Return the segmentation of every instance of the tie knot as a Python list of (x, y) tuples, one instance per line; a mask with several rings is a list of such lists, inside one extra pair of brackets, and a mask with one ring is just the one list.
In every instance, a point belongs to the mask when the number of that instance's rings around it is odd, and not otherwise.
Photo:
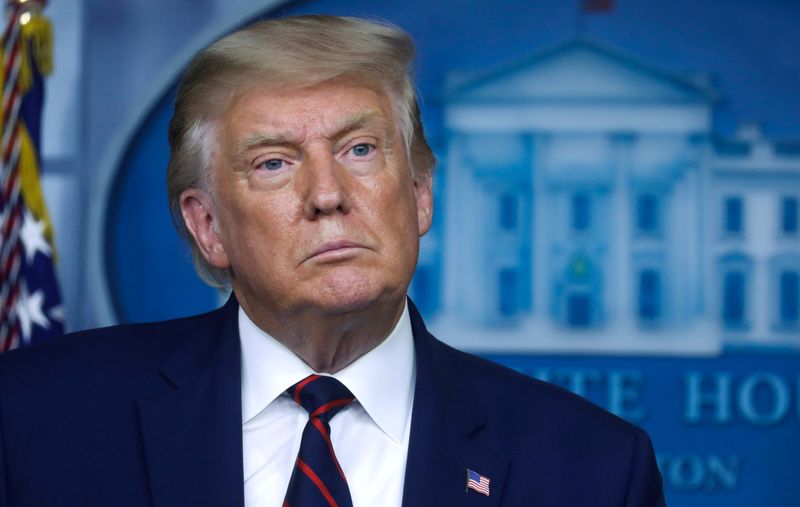
[(288, 394), (309, 413), (310, 417), (318, 417), (328, 422), (339, 411), (354, 401), (354, 396), (343, 384), (333, 377), (317, 375), (311, 375), (286, 390)]

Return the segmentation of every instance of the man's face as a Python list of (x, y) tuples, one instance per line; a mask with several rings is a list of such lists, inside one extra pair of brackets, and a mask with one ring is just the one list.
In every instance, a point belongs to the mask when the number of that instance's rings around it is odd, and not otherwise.
[(431, 178), (413, 179), (389, 98), (371, 89), (341, 82), (330, 82), (294, 91), (252, 87), (229, 107), (218, 127), (220, 149), (213, 154), (213, 199), (198, 189), (187, 190), (180, 198), (185, 218), (207, 260), (215, 267), (230, 270), (233, 289), (244, 307), (256, 313), (265, 312), (281, 319), (306, 310), (337, 314), (367, 309), (372, 302), (403, 298), (417, 261), (419, 237), (429, 230), (432, 213)]

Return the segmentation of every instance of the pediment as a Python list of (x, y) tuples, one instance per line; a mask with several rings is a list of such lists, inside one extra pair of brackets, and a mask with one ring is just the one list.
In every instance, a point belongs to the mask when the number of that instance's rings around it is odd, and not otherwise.
[(578, 101), (649, 101), (711, 102), (715, 94), (709, 87), (676, 74), (667, 72), (619, 51), (587, 40), (578, 39), (548, 50), (534, 54), (517, 61), (501, 63), (496, 67), (472, 76), (450, 79), (445, 97), (448, 102), (474, 101), (485, 102)]

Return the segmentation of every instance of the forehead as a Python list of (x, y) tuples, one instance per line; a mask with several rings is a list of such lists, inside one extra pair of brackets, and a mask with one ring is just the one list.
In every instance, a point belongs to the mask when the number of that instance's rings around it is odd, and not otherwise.
[(362, 127), (395, 131), (396, 126), (391, 102), (385, 93), (366, 86), (337, 82), (329, 82), (312, 86), (298, 88), (250, 87), (234, 98), (222, 117), (222, 123), (227, 141), (237, 144), (248, 138), (269, 135), (284, 137), (293, 142), (301, 142), (311, 137), (329, 137), (344, 128)]

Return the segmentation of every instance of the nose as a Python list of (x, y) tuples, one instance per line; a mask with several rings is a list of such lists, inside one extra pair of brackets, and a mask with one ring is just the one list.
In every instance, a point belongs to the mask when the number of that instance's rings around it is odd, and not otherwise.
[(338, 213), (346, 214), (351, 210), (350, 181), (346, 168), (339, 164), (331, 153), (317, 154), (307, 157), (307, 165), (303, 168), (304, 206), (304, 213), (307, 219), (313, 220), (325, 215), (332, 215)]

